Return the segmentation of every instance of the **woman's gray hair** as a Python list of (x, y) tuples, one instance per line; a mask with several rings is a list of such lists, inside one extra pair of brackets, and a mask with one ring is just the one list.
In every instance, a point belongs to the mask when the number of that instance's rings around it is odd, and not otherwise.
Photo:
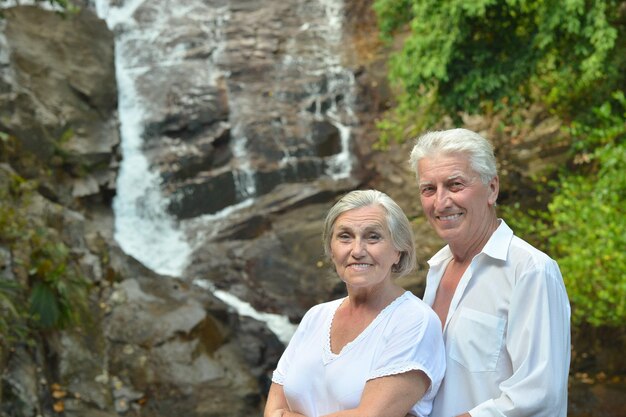
[(409, 163), (416, 175), (419, 182), (419, 176), (418, 169), (420, 160), (425, 157), (434, 156), (442, 154), (446, 155), (461, 154), (468, 157), (472, 168), (480, 175), (481, 180), (484, 184), (488, 184), (497, 174), (496, 159), (494, 154), (493, 145), (486, 139), (480, 135), (467, 129), (458, 128), (448, 130), (428, 132), (418, 138), (410, 156)]
[(386, 223), (394, 248), (401, 253), (398, 263), (393, 266), (392, 271), (395, 277), (405, 276), (416, 267), (416, 255), (413, 231), (406, 215), (396, 202), (383, 192), (376, 190), (355, 190), (344, 195), (329, 211), (324, 222), (322, 238), (326, 256), (331, 257), (331, 241), (335, 222), (341, 214), (350, 210), (376, 205), (381, 206), (385, 212)]

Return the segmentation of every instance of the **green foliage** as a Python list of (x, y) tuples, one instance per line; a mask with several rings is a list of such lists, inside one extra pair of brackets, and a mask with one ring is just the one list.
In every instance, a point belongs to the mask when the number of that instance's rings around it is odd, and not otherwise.
[(25, 318), (25, 314), (19, 303), (16, 303), (20, 293), (20, 287), (16, 282), (7, 280), (0, 276), (0, 353), (10, 343), (15, 340), (24, 340), (28, 330), (24, 324)]
[[(73, 8), (74, 7), (71, 3), (66, 0), (35, 0), (35, 3), (47, 3), (51, 6), (55, 7), (59, 7), (63, 10), (69, 10)], [(0, 3), (5, 3), (9, 2), (14, 4), (16, 0), (0, 0)], [(19, 4), (19, 0), (17, 3)]]
[(0, 340), (3, 344), (28, 339), (29, 332), (41, 330), (60, 329), (73, 324), (78, 324), (82, 313), (87, 311), (88, 281), (80, 274), (77, 260), (60, 238), (56, 229), (47, 223), (44, 213), (33, 212), (34, 200), (37, 196), (35, 181), (28, 181), (16, 174), (9, 171), (1, 171), (0, 176), (0, 245), (8, 249), (11, 255), (11, 260), (0, 277)]
[(552, 225), (556, 233), (549, 239), (554, 254), (564, 272), (565, 281), (574, 307), (574, 322), (588, 321), (591, 325), (622, 325), (626, 317), (626, 251), (626, 229), (625, 225), (626, 181), (623, 174), (626, 167), (626, 146), (623, 144), (612, 148), (602, 148), (593, 155), (602, 166), (596, 178), (590, 179), (586, 177), (573, 175), (565, 179), (559, 193), (549, 205), (549, 212), (553, 214)]
[(31, 250), (29, 276), (31, 281), (29, 303), (29, 314), (42, 329), (62, 328), (79, 322), (79, 313), (87, 310), (87, 295), (88, 285), (86, 280), (78, 273), (78, 269), (66, 245), (51, 238), (54, 235), (42, 229), (38, 229), (30, 238)]
[(594, 326), (608, 325), (621, 326), (626, 318), (626, 215), (626, 144), (624, 140), (626, 136), (626, 102), (623, 92), (614, 94), (615, 101), (606, 103), (591, 112), (595, 125), (576, 122), (571, 129), (579, 152), (574, 160), (578, 165), (575, 170), (563, 170), (558, 180), (550, 184), (549, 192), (554, 195), (545, 210), (532, 210), (527, 213), (520, 206), (504, 208), (507, 218), (522, 235), (555, 257), (560, 265), (573, 309), (573, 320), (575, 324), (588, 323)]
[(41, 325), (46, 328), (50, 328), (60, 320), (60, 309), (59, 304), (53, 292), (48, 285), (41, 282), (38, 282), (33, 286), (30, 298), (30, 313), (33, 317), (37, 317)]
[(613, 93), (610, 100), (608, 100), (599, 106), (592, 108), (590, 112), (581, 115), (580, 119), (573, 122), (570, 127), (570, 133), (573, 137), (578, 139), (573, 142), (573, 151), (582, 155), (583, 159), (585, 154), (599, 147), (603, 147), (610, 146), (617, 143), (623, 139), (624, 131), (626, 128), (624, 122), (626, 114), (626, 96), (622, 90)]
[[(418, 131), (420, 126), (410, 126), (412, 119), (420, 118), (429, 125), (446, 115), (458, 119), (462, 113), (486, 113), (524, 106), (531, 102), (544, 102), (560, 115), (570, 116), (602, 102), (610, 92), (621, 86), (622, 75), (626, 70), (623, 18), (619, 16), (622, 1), (592, 0), (588, 1), (576, 0), (478, 0), (469, 2), (462, 0), (377, 0), (374, 5), (383, 37), (389, 38), (395, 31), (408, 30), (402, 49), (391, 57), (389, 78), (399, 91), (399, 105), (382, 125), (383, 141), (407, 139), (402, 133)], [(408, 122), (409, 126), (397, 124)]]
[[(50, 6), (59, 13), (64, 16), (67, 13), (74, 14), (80, 12), (80, 7), (73, 4), (67, 0), (34, 0), (35, 4), (46, 4)], [(20, 4), (19, 0), (0, 0), (0, 19), (4, 18), (2, 11), (3, 7), (11, 6)], [(7, 5), (3, 4), (5, 3), (10, 3)]]
[(412, 1), (410, 0), (379, 0), (374, 3), (373, 7), (378, 17), (381, 33), (385, 39), (390, 40), (391, 38), (391, 34), (402, 25), (409, 22), (412, 14), (410, 13)]

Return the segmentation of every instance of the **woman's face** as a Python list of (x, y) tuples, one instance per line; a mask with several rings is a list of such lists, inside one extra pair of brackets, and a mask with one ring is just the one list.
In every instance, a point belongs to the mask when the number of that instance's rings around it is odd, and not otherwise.
[(497, 176), (492, 179), (489, 184), (483, 184), (477, 172), (472, 169), (468, 159), (461, 155), (442, 155), (423, 158), (419, 164), (419, 184), (420, 198), (425, 215), (439, 236), (449, 244), (459, 247), (469, 247), (477, 241), (482, 241), (486, 236), (490, 236), (495, 214), (491, 209), (497, 198), (499, 185)]
[(391, 270), (393, 265), (400, 260), (400, 252), (394, 248), (386, 221), (384, 209), (378, 205), (373, 205), (347, 211), (341, 214), (334, 223), (330, 242), (331, 256), (338, 274), (347, 285), (357, 288), (370, 287), (383, 283), (391, 278)]

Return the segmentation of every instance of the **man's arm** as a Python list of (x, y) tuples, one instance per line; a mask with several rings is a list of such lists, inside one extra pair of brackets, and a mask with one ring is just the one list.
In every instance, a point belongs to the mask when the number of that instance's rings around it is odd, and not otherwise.
[(570, 313), (569, 304), (561, 276), (555, 263), (550, 263), (540, 270), (529, 270), (519, 279), (511, 301), (511, 307), (509, 311), (506, 346), (512, 361), (513, 375), (499, 384), (502, 391), (501, 396), (478, 405), (469, 411), (473, 417), (504, 415), (514, 410), (516, 415), (532, 417), (565, 417), (567, 398), (567, 387), (570, 359)]

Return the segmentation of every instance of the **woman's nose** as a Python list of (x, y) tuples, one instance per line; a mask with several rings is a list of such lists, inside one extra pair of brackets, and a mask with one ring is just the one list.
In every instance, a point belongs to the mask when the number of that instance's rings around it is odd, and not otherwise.
[(363, 240), (359, 239), (355, 239), (352, 246), (351, 255), (355, 258), (360, 258), (364, 256), (365, 254), (365, 243)]

